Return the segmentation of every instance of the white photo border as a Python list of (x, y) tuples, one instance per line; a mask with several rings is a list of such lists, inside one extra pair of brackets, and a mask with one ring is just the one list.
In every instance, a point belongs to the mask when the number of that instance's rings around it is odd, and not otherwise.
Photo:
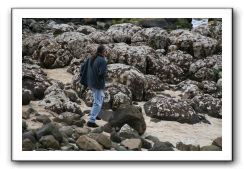
[[(12, 139), (12, 150), (11, 157), (12, 161), (233, 161), (233, 126), (232, 115), (233, 111), (232, 104), (232, 75), (233, 71), (232, 66), (232, 22), (233, 8), (212, 8), (208, 9), (198, 8), (131, 8), (48, 8), (12, 8), (11, 12), (12, 16), (12, 42), (11, 46), (12, 76), (12, 105)], [(222, 98), (222, 151), (137, 151), (22, 151), (22, 116), (20, 112), (22, 111), (22, 18), (222, 18), (222, 91), (223, 89)]]

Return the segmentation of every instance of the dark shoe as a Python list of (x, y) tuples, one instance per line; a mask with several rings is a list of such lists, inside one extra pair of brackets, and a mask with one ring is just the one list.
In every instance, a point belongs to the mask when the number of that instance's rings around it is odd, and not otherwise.
[(95, 123), (91, 122), (87, 122), (87, 126), (90, 127), (94, 127), (92, 128), (100, 127)]
[(101, 120), (101, 118), (97, 116), (96, 119), (97, 120)]

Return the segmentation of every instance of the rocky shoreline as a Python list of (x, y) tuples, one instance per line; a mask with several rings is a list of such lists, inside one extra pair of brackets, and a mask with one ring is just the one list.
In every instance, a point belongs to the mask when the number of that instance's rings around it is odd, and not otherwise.
[[(115, 151), (139, 150), (148, 151), (222, 151), (222, 143), (221, 123), (222, 115), (222, 63), (221, 46), (222, 36), (221, 21), (212, 21), (207, 25), (197, 27), (193, 29), (184, 29), (166, 30), (159, 26), (146, 27), (133, 23), (112, 24), (107, 28), (101, 29), (97, 26), (91, 26), (91, 24), (68, 22), (61, 23), (51, 19), (44, 20), (23, 19), (22, 70), (22, 134), (23, 138), (22, 143), (24, 151), (43, 151), (52, 150), (75, 151), (93, 150), (98, 151), (104, 150)], [(107, 80), (102, 120), (97, 122), (100, 127), (95, 129), (87, 127), (86, 123), (92, 103), (91, 93), (88, 89), (83, 95), (82, 88), (78, 81), (80, 64), (94, 53), (98, 44), (104, 44), (109, 51)], [(193, 132), (198, 132), (209, 137), (208, 145), (203, 144), (199, 134), (199, 140), (195, 137), (194, 142), (186, 141), (192, 139), (188, 134), (179, 134), (176, 127), (187, 129)], [(168, 137), (172, 136), (175, 140), (165, 140), (160, 132), (156, 135), (151, 135), (157, 131), (166, 131)], [(207, 130), (213, 129), (212, 133)]]

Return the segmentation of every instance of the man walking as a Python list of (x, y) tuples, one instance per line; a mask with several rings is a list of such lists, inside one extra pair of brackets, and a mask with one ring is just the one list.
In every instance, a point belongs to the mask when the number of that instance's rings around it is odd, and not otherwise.
[(95, 122), (98, 117), (97, 117), (99, 114), (101, 110), (103, 103), (105, 95), (104, 94), (105, 83), (105, 79), (107, 68), (107, 63), (105, 59), (107, 52), (104, 46), (103, 45), (99, 45), (101, 46), (98, 46), (96, 54), (89, 59), (88, 58), (87, 78), (87, 84), (90, 89), (91, 89), (93, 98), (93, 105), (90, 114), (89, 121), (87, 122), (87, 126), (92, 127), (98, 127), (98, 126)]

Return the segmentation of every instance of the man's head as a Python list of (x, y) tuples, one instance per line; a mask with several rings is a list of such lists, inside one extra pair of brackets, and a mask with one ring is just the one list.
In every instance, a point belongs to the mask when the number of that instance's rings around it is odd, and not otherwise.
[(97, 50), (96, 54), (101, 56), (106, 57), (107, 55), (107, 51), (105, 47), (106, 46), (100, 45), (99, 45), (97, 49)]

